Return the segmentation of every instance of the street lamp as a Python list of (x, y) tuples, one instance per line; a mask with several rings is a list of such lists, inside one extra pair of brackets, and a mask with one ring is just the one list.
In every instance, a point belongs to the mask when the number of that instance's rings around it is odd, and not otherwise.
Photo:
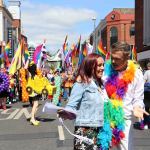
[(96, 52), (96, 17), (93, 17), (92, 20), (94, 24), (94, 31), (93, 32), (94, 36), (93, 40), (94, 38), (93, 43), (94, 41), (93, 48), (94, 52)]

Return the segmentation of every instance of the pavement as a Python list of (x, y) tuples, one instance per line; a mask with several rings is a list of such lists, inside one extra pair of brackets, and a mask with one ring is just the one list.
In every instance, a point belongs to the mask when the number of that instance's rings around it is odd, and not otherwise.
[[(28, 104), (24, 104), (20, 102), (15, 104), (9, 105), (8, 109), (4, 111), (0, 109), (0, 150), (72, 150), (73, 148), (73, 138), (61, 125), (58, 121), (57, 117), (53, 113), (53, 115), (44, 114), (42, 111), (43, 106), (45, 102), (41, 101), (40, 107), (38, 111), (37, 118), (41, 121), (40, 126), (35, 126), (31, 125), (28, 118), (30, 117), (31, 108)], [(150, 150), (150, 129), (146, 130), (135, 130), (135, 128), (133, 132), (134, 140), (135, 150)], [(73, 132), (74, 129), (72, 121), (65, 121), (65, 123), (69, 129)]]

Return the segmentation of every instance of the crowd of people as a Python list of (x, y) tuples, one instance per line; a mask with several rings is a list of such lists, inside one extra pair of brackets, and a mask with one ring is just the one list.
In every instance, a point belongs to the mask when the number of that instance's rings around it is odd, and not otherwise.
[[(61, 106), (62, 100), (67, 101), (65, 108), (77, 114), (74, 125), (75, 125), (74, 134), (86, 137), (93, 140), (94, 144), (90, 145), (74, 137), (74, 150), (107, 150), (114, 147), (114, 146), (121, 150), (134, 150), (132, 134), (132, 120), (133, 116), (137, 118), (150, 128), (149, 106), (150, 90), (150, 63), (146, 64), (148, 69), (143, 75), (140, 65), (136, 61), (130, 60), (130, 46), (126, 43), (122, 42), (118, 42), (112, 45), (111, 54), (111, 60), (104, 61), (103, 57), (97, 54), (92, 53), (85, 57), (82, 63), (78, 68), (69, 70), (57, 69), (48, 71), (44, 71), (39, 75), (36, 64), (32, 62), (28, 65), (28, 69), (27, 81), (29, 100), (32, 107), (30, 122), (35, 126), (39, 125), (39, 121), (36, 120), (36, 113), (38, 109), (38, 101), (41, 99), (48, 99), (57, 106)], [(11, 76), (7, 75), (7, 72), (1, 70), (0, 75), (1, 84), (0, 93), (0, 109), (6, 109), (6, 100), (9, 96), (9, 102), (13, 102), (17, 100), (16, 96), (21, 94), (21, 87), (18, 87), (20, 81), (22, 82), (20, 78), (17, 78), (17, 75)], [(60, 109), (58, 112), (59, 117), (66, 119), (72, 119), (66, 111)], [(55, 92), (49, 94), (48, 89), (53, 89), (55, 86)], [(41, 90), (35, 88), (38, 83)], [(43, 89), (41, 84), (45, 84), (42, 86), (50, 88)], [(19, 101), (22, 96), (18, 96)], [(5, 82), (5, 87), (2, 83)], [(41, 74), (42, 80), (40, 77)]]

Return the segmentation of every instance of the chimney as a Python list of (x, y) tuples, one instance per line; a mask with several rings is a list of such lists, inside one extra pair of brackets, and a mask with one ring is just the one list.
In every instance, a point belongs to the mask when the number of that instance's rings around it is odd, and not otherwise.
[(20, 0), (9, 0), (8, 3), (8, 9), (11, 14), (12, 14), (14, 20), (15, 19), (21, 19), (21, 7), (20, 9), (21, 4)]
[(3, 7), (3, 0), (0, 0), (0, 7)]

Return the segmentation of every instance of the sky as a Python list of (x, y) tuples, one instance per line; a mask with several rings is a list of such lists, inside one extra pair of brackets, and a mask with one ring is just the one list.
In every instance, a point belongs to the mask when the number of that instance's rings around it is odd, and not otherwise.
[(65, 39), (65, 36), (68, 35), (68, 42), (71, 47), (72, 42), (76, 44), (81, 34), (82, 42), (88, 39), (89, 36), (92, 32), (94, 28), (94, 23), (92, 20), (93, 17), (96, 17), (96, 26), (100, 21), (100, 20), (106, 18), (104, 17), (114, 9), (112, 8), (134, 8), (134, 0), (21, 0), (22, 29), (23, 34), (27, 36), (30, 43), (42, 43), (46, 38), (46, 44), (47, 50), (51, 52), (51, 53), (55, 53), (58, 49), (61, 49)]

